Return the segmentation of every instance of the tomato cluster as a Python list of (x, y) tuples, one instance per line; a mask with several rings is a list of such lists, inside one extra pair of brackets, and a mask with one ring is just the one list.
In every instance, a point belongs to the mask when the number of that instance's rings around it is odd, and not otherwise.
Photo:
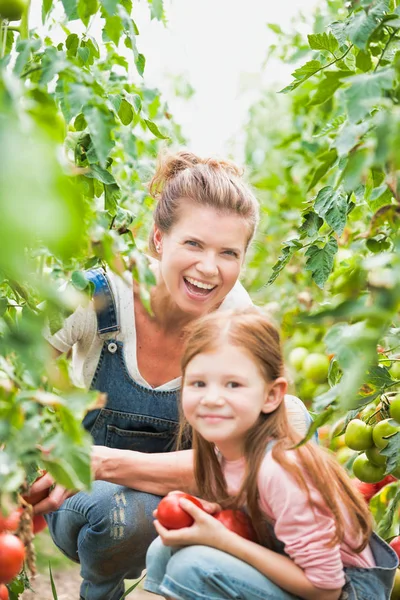
[[(170, 493), (161, 500), (157, 510), (157, 518), (161, 524), (168, 529), (178, 529), (191, 526), (195, 520), (180, 506), (180, 500), (184, 498), (192, 502), (201, 509), (203, 509), (201, 502), (196, 498), (188, 494), (178, 491), (170, 492)], [(243, 511), (239, 510), (227, 509), (215, 513), (213, 516), (219, 521), (228, 529), (244, 538), (252, 541), (256, 540), (256, 534), (249, 518)]]

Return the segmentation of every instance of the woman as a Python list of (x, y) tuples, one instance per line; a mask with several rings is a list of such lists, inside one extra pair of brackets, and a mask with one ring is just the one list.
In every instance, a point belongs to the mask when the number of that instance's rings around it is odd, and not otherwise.
[[(189, 322), (215, 310), (240, 309), (252, 305), (249, 296), (237, 280), (258, 221), (258, 204), (252, 193), (242, 180), (240, 171), (231, 163), (209, 159), (203, 160), (185, 151), (162, 159), (149, 188), (157, 200), (149, 247), (156, 261), (156, 284), (151, 292), (152, 317), (144, 309), (130, 277), (120, 278), (99, 269), (87, 273), (95, 285), (94, 305), (87, 308), (78, 309), (66, 322), (62, 330), (47, 339), (61, 353), (73, 348), (73, 363), (76, 374), (87, 386), (107, 393), (107, 407), (90, 413), (84, 423), (94, 438), (92, 461), (95, 482), (91, 493), (70, 494), (58, 486), (34, 510), (39, 513), (52, 511), (47, 518), (54, 542), (71, 559), (81, 563), (82, 586), (80, 596), (86, 600), (117, 600), (123, 595), (123, 578), (137, 578), (144, 567), (147, 548), (155, 536), (152, 514), (162, 496), (175, 489), (194, 490), (192, 450), (173, 452), (178, 416), (178, 398), (180, 383), (180, 362), (184, 346), (184, 329)], [(303, 404), (295, 397), (286, 397), (287, 407), (295, 427), (303, 433), (311, 421)], [(47, 475), (34, 485), (37, 492), (53, 483)]]

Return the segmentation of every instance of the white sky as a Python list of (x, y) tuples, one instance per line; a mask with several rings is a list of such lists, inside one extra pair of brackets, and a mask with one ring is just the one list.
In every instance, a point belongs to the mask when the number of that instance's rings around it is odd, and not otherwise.
[[(322, 3), (315, 0), (280, 0), (276, 2), (265, 0), (167, 0), (165, 4), (168, 18), (168, 28), (155, 21), (150, 21), (146, 3), (142, 0), (138, 6), (137, 21), (140, 32), (137, 45), (146, 58), (145, 82), (160, 88), (169, 102), (173, 114), (183, 127), (190, 149), (202, 155), (214, 154), (223, 155), (232, 150), (236, 159), (241, 159), (243, 140), (243, 127), (249, 106), (260, 94), (262, 81), (277, 90), (290, 81), (290, 74), (294, 69), (293, 65), (282, 65), (270, 62), (262, 75), (262, 67), (269, 45), (276, 41), (276, 35), (266, 27), (266, 23), (277, 23), (285, 30), (293, 30), (292, 19), (300, 12), (311, 15), (316, 5)], [(168, 74), (184, 74), (197, 92), (189, 102), (174, 98)]]
[[(276, 35), (266, 27), (266, 23), (277, 23), (285, 30), (305, 26), (295, 17), (300, 13), (311, 16), (314, 8), (324, 0), (239, 0), (164, 0), (168, 23), (166, 27), (155, 19), (151, 21), (148, 0), (133, 0), (133, 16), (140, 32), (137, 42), (139, 51), (146, 56), (145, 82), (150, 86), (159, 88), (163, 93), (176, 120), (181, 124), (190, 149), (201, 155), (226, 155), (230, 152), (237, 160), (242, 161), (245, 122), (249, 106), (260, 96), (262, 86), (266, 84), (277, 91), (290, 81), (290, 74), (294, 69), (294, 65), (284, 65), (276, 61), (270, 61), (263, 72), (262, 64), (265, 59), (269, 45), (276, 42)], [(189, 101), (178, 98), (174, 95), (171, 76), (183, 75), (195, 89), (195, 96)], [(41, 28), (41, 0), (32, 0), (30, 26)], [(93, 23), (90, 33), (101, 41), (100, 23)], [(68, 24), (70, 30), (82, 32), (83, 26), (79, 20)], [(131, 51), (121, 48), (127, 52), (131, 59)], [(60, 31), (60, 40), (65, 36)]]

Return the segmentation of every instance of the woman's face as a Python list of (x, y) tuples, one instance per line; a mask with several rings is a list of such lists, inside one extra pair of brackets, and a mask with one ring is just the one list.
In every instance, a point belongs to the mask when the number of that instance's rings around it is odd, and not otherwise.
[(220, 213), (211, 207), (198, 206), (188, 200), (182, 206), (179, 220), (167, 235), (155, 227), (154, 237), (156, 248), (159, 247), (160, 265), (160, 273), (170, 295), (181, 311), (196, 317), (208, 312), (223, 300), (237, 281), (244, 258), (248, 234), (248, 226), (245, 220), (236, 214)]

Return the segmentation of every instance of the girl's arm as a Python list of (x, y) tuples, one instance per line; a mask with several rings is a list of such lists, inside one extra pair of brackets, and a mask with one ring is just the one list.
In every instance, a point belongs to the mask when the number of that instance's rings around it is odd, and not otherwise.
[(307, 578), (303, 570), (288, 557), (275, 552), (243, 538), (227, 529), (217, 520), (197, 507), (190, 501), (181, 499), (180, 504), (196, 521), (191, 527), (175, 530), (167, 530), (156, 520), (155, 527), (165, 545), (172, 546), (179, 546), (200, 544), (210, 546), (230, 554), (251, 565), (282, 589), (305, 600), (339, 600), (343, 588), (325, 589), (317, 587)]

